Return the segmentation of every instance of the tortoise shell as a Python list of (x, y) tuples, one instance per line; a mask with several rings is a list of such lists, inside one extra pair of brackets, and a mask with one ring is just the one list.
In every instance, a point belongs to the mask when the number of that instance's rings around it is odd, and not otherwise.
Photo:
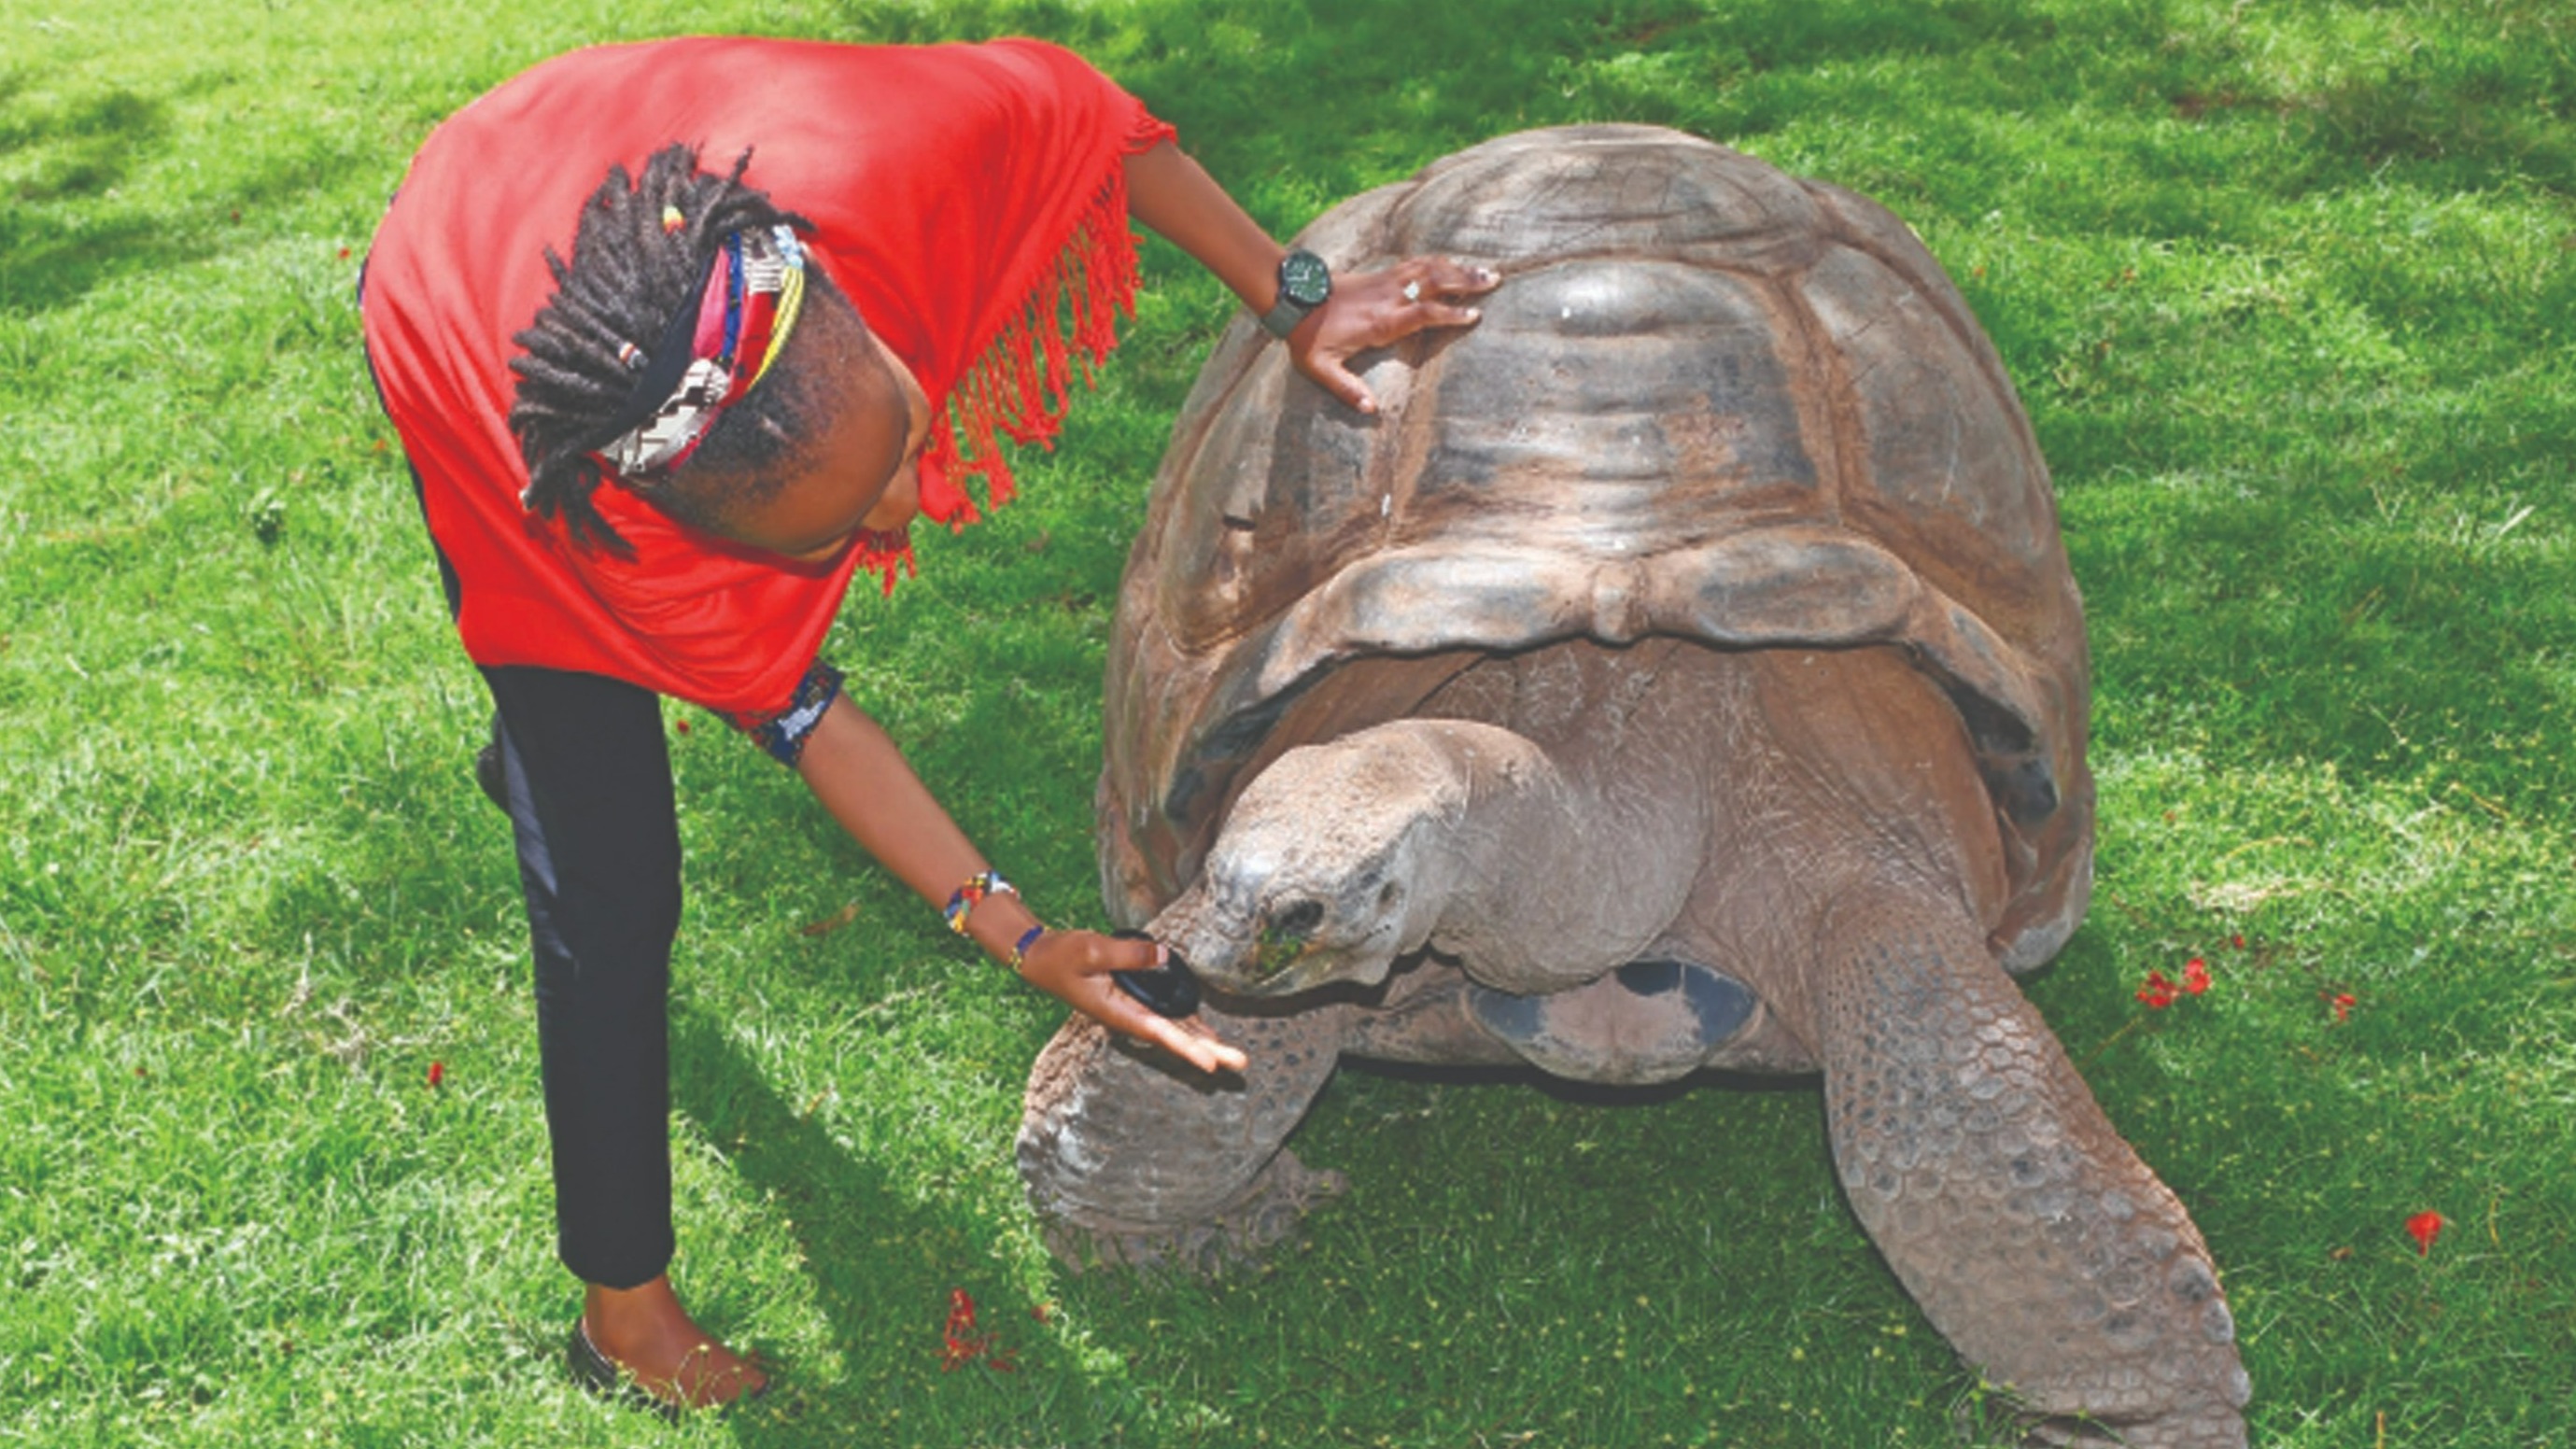
[(1583, 636), (1613, 645), (1669, 634), (1725, 648), (1900, 646), (1959, 708), (1995, 804), (2015, 892), (1992, 943), (2014, 970), (2047, 960), (2080, 918), (2090, 882), (2092, 790), (2084, 759), (2088, 665), (2079, 596), (2066, 563), (2047, 472), (2000, 360), (1946, 275), (1905, 225), (1876, 203), (1674, 130), (1606, 125), (1532, 131), (1489, 141), (1335, 208), (1302, 238), (1342, 275), (1443, 253), (1503, 273), (1478, 325), (1361, 358), (1381, 411), (1362, 416), (1305, 382), (1246, 315), (1222, 339), (1184, 406), (1123, 580), (1107, 683), (1106, 758), (1099, 799), (1105, 893), (1113, 914), (1139, 924), (1188, 885), (1233, 794), (1280, 750), (1403, 715), (1476, 660)]

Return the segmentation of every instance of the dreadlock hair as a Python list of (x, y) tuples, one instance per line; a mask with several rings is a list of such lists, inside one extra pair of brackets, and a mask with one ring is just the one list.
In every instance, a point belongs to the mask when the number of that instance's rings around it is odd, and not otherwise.
[[(518, 378), (509, 420), (529, 472), (526, 503), (541, 516), (562, 519), (573, 538), (624, 552), (627, 545), (592, 502), (604, 472), (591, 453), (613, 440), (604, 432), (631, 399), (636, 378), (620, 358), (621, 348), (652, 349), (681, 308), (696, 308), (712, 257), (725, 238), (739, 230), (783, 224), (810, 229), (810, 221), (777, 208), (766, 194), (740, 182), (752, 155), (747, 149), (725, 176), (699, 170), (697, 149), (676, 143), (651, 155), (639, 180), (613, 165), (581, 214), (569, 264), (548, 247), (545, 257), (557, 290), (513, 342), (525, 351), (508, 364)], [(812, 368), (795, 365), (834, 338), (857, 322), (855, 311), (819, 269), (808, 269), (803, 320), (762, 383), (721, 414), (689, 459), (668, 474), (619, 481), (686, 525), (712, 528), (739, 507), (762, 502), (779, 487), (778, 467), (826, 414), (830, 400)], [(683, 218), (677, 227), (665, 230), (666, 208)]]

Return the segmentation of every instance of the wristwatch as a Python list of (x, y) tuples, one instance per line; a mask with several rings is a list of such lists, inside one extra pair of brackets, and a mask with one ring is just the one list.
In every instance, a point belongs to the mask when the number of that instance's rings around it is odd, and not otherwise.
[(1323, 304), (1332, 293), (1332, 278), (1327, 264), (1316, 254), (1301, 248), (1290, 250), (1281, 260), (1278, 270), (1278, 292), (1276, 304), (1259, 318), (1262, 326), (1275, 337), (1286, 339), (1308, 314)]

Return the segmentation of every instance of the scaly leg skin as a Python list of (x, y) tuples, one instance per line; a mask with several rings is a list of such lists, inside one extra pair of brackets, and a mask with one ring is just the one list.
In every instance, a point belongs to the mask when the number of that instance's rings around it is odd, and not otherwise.
[(1017, 1156), (1024, 1184), (1054, 1254), (1078, 1269), (1095, 1263), (1206, 1274), (1256, 1259), (1260, 1251), (1290, 1235), (1305, 1213), (1348, 1186), (1340, 1173), (1309, 1170), (1282, 1146), (1335, 1069), (1351, 1008), (1338, 1003), (1278, 1014), (1233, 1015), (1213, 1005), (1202, 1008), (1206, 1023), (1250, 1058), (1244, 1077), (1207, 1078), (1155, 1050), (1126, 1043), (1084, 1016), (1070, 1018), (1039, 1058), (1031, 1074)]
[(2247, 1438), (2242, 1410), (2251, 1395), (2208, 1250), (2179, 1202), (2117, 1134), (2040, 1018), (1964, 922), (1852, 943), (1829, 953), (1815, 1002), (1834, 1159), (1856, 1215), (1931, 1321), (1971, 1363), (2036, 1415), (2031, 1442), (2164, 1449), (2241, 1449)]

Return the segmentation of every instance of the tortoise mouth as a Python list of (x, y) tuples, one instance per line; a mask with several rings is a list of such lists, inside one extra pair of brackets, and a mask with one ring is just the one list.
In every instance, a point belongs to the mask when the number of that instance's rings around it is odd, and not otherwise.
[(1396, 956), (1392, 949), (1370, 949), (1371, 943), (1341, 949), (1301, 939), (1265, 937), (1218, 969), (1199, 968), (1199, 975), (1210, 985), (1238, 995), (1273, 999), (1293, 997), (1343, 984), (1371, 987), (1383, 982), (1390, 973)]
[(1251, 954), (1248, 974), (1254, 982), (1267, 982), (1275, 980), (1290, 972), (1307, 953), (1310, 944), (1302, 935), (1286, 931), (1274, 926), (1264, 931), (1261, 939)]
[(1194, 973), (1206, 986), (1232, 995), (1269, 999), (1289, 998), (1344, 983), (1373, 987), (1387, 978), (1397, 954), (1394, 922), (1382, 922), (1355, 943), (1320, 941), (1311, 933), (1324, 911), (1310, 902), (1275, 913), (1267, 923), (1256, 926), (1252, 912), (1229, 912), (1207, 899), (1203, 889), (1193, 889), (1155, 918), (1148, 932), (1191, 960)]

